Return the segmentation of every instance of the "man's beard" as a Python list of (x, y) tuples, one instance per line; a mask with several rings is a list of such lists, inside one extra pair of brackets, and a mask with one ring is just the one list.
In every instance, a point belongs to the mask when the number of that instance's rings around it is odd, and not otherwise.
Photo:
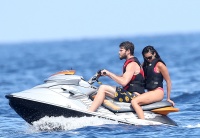
[(120, 57), (120, 60), (126, 59), (127, 57), (125, 54), (124, 55)]

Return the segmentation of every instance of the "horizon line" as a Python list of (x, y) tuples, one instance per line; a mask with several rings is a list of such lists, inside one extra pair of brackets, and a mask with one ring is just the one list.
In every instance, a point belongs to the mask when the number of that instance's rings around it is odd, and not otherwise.
[(157, 37), (161, 36), (164, 37), (162, 36), (177, 35), (193, 35), (200, 34), (200, 31), (194, 32), (194, 31), (192, 32), (184, 32), (168, 33), (163, 33), (149, 34), (151, 33), (144, 34), (132, 35), (116, 36), (104, 36), (88, 37), (76, 38), (76, 37), (68, 39), (66, 38), (58, 38), (50, 39), (52, 38), (42, 39), (33, 39), (27, 40), (15, 41), (7, 42), (9, 41), (4, 41), (0, 42), (0, 46), (3, 45), (9, 45), (22, 44), (39, 43), (44, 43), (64, 41), (78, 41), (89, 40), (93, 40), (110, 39), (114, 39), (127, 38), (131, 37), (135, 38), (140, 37)]

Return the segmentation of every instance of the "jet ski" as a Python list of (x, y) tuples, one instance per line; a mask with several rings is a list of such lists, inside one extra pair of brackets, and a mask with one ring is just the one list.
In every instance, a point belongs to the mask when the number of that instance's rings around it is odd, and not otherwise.
[[(75, 70), (67, 70), (58, 72), (45, 79), (43, 84), (34, 87), (30, 89), (15, 93), (9, 94), (5, 96), (9, 101), (9, 105), (15, 110), (17, 114), (30, 124), (33, 124), (34, 121), (37, 121), (46, 116), (50, 117), (55, 116), (53, 117), (63, 116), (67, 118), (70, 117), (96, 116), (98, 117), (116, 121), (120, 123), (130, 124), (135, 125), (135, 120), (139, 120), (135, 112), (130, 103), (121, 102), (115, 101), (107, 96), (103, 103), (95, 112), (89, 112), (88, 110), (98, 90), (98, 86), (93, 85), (97, 82), (100, 84), (99, 79), (100, 75), (99, 71), (87, 81), (81, 76), (75, 74)], [(177, 112), (180, 110), (178, 108), (174, 108), (169, 102), (165, 101), (161, 101), (150, 104), (141, 106), (144, 111), (145, 121), (153, 122), (153, 124), (164, 125), (171, 125), (175, 126), (178, 124), (167, 116), (170, 112)]]

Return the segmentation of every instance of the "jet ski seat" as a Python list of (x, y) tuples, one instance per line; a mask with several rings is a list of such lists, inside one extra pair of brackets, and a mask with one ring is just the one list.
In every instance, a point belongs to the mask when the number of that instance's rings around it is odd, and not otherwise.
[[(108, 97), (107, 96), (102, 105), (109, 110), (115, 113), (130, 112), (135, 112), (133, 108), (132, 107), (131, 103), (121, 102), (115, 101), (112, 99)], [(167, 101), (159, 101), (161, 102), (157, 102), (141, 106), (144, 111), (151, 111), (151, 110), (160, 108), (165, 107), (169, 107), (173, 105)], [(93, 100), (95, 96), (94, 95), (89, 97), (92, 99)]]

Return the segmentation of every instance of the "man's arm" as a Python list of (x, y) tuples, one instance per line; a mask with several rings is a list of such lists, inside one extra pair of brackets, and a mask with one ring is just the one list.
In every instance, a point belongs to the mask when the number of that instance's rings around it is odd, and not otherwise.
[(136, 71), (136, 67), (138, 66), (139, 67), (136, 62), (133, 62), (129, 63), (126, 67), (126, 71), (122, 76), (118, 76), (113, 73), (106, 70), (101, 71), (104, 72), (106, 72), (106, 76), (108, 76), (119, 84), (123, 86), (123, 87), (127, 85), (130, 81), (132, 77)]

